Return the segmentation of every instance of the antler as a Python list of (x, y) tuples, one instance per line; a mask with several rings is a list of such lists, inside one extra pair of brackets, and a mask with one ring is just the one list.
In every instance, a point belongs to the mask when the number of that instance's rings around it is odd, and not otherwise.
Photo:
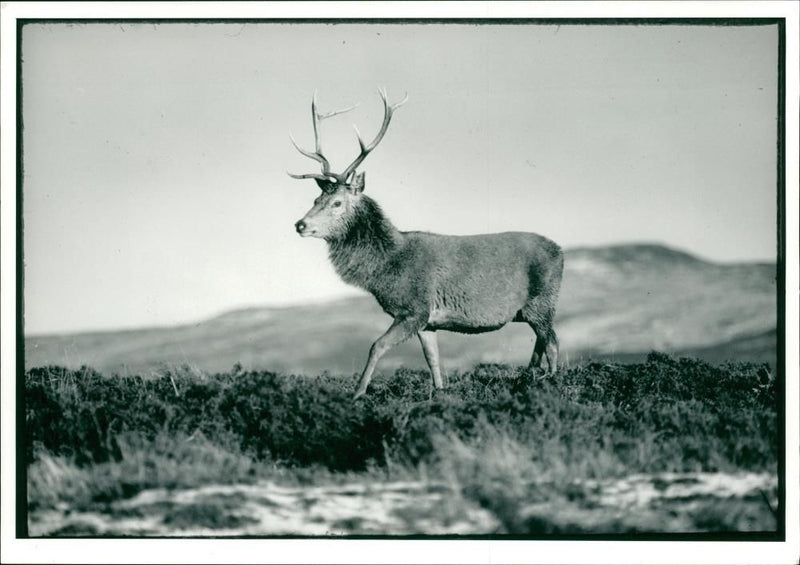
[(338, 181), (343, 181), (344, 177), (330, 171), (330, 166), (329, 162), (322, 153), (321, 143), (319, 133), (320, 122), (325, 119), (347, 112), (358, 106), (357, 104), (347, 108), (326, 113), (320, 113), (317, 109), (317, 94), (316, 90), (312, 99), (312, 119), (315, 142), (315, 151), (313, 152), (301, 148), (290, 134), (290, 138), (295, 148), (302, 154), (321, 163), (322, 169), (322, 174), (311, 173), (299, 175), (288, 173), (291, 177), (298, 179), (312, 178), (327, 181), (334, 179)]
[(384, 105), (384, 117), (382, 125), (377, 135), (370, 144), (365, 145), (357, 128), (354, 126), (360, 148), (360, 154), (341, 174), (332, 172), (329, 161), (325, 158), (322, 152), (319, 131), (320, 121), (354, 109), (358, 104), (342, 110), (338, 110), (326, 113), (318, 113), (316, 103), (316, 91), (312, 100), (312, 116), (315, 141), (315, 152), (309, 151), (301, 148), (290, 134), (290, 139), (297, 150), (303, 155), (319, 162), (322, 167), (322, 173), (309, 173), (299, 175), (288, 173), (292, 178), (303, 179), (311, 178), (324, 181), (329, 181), (333, 180), (341, 183), (345, 183), (367, 156), (380, 142), (386, 133), (394, 111), (408, 101), (407, 93), (401, 101), (395, 104), (388, 104), (386, 89), (379, 89), (378, 92)]
[(386, 133), (394, 111), (408, 101), (408, 94), (406, 93), (403, 99), (396, 104), (390, 105), (387, 100), (386, 88), (377, 90), (380, 96), (384, 105), (384, 117), (382, 125), (377, 135), (369, 145), (365, 145), (357, 128), (354, 126), (361, 151), (359, 155), (345, 170), (341, 175), (346, 180), (364, 160), (367, 156), (380, 142)]

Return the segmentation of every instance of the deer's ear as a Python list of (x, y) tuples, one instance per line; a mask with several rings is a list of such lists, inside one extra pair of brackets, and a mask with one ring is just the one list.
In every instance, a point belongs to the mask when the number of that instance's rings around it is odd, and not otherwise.
[(353, 191), (357, 193), (362, 193), (365, 188), (365, 173), (363, 172), (356, 175), (354, 179), (350, 185)]
[(315, 181), (323, 192), (330, 192), (332, 189), (332, 184), (330, 181), (318, 179), (315, 179)]

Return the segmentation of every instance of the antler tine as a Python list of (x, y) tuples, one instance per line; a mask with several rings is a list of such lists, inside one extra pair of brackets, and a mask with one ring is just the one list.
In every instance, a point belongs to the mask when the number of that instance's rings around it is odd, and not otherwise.
[(384, 117), (382, 125), (377, 135), (369, 145), (365, 145), (357, 128), (354, 126), (357, 138), (360, 148), (360, 154), (347, 168), (340, 176), (346, 179), (351, 175), (367, 156), (380, 142), (386, 133), (394, 111), (408, 101), (408, 94), (406, 93), (403, 99), (399, 102), (395, 104), (389, 104), (387, 94), (385, 89), (378, 89), (378, 93), (384, 105)]
[(329, 181), (332, 180), (338, 180), (338, 175), (329, 171), (330, 166), (326, 158), (319, 152), (314, 152), (308, 151), (299, 146), (290, 133), (289, 136), (292, 143), (297, 150), (303, 155), (321, 163), (322, 167), (322, 174), (311, 173), (298, 175), (288, 172), (286, 173), (293, 178), (299, 179), (312, 178)]
[[(406, 92), (403, 99), (399, 102), (391, 106), (391, 110), (393, 111), (405, 104), (408, 100), (408, 93)], [(385, 87), (384, 87), (377, 90), (382, 99), (385, 105), (387, 104), (388, 95)]]
[(326, 175), (313, 173), (301, 174), (294, 174), (290, 172), (286, 173), (291, 177), (297, 179), (308, 179), (310, 178), (325, 181), (332, 181), (333, 174)]
[(345, 113), (356, 108), (361, 103), (357, 103), (349, 107), (343, 109), (330, 111), (326, 113), (322, 113), (317, 110), (317, 92), (315, 91), (312, 101), (312, 114), (315, 139), (315, 145), (317, 153), (321, 154), (321, 143), (319, 135), (319, 124), (321, 121), (337, 115)]
[(298, 144), (290, 133), (289, 136), (291, 141), (294, 146), (299, 152), (305, 156), (315, 160), (319, 162), (323, 165), (323, 172), (325, 172), (325, 169), (328, 163), (326, 158), (322, 154), (318, 152), (312, 152), (304, 149), (298, 145)]
[(339, 110), (335, 110), (330, 112), (324, 113), (317, 113), (317, 117), (320, 121), (334, 116), (348, 112), (356, 108), (360, 105), (360, 102), (349, 107)]

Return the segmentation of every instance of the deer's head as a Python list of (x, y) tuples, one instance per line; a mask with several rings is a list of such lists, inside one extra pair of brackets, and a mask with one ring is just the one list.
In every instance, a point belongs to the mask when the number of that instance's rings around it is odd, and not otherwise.
[(393, 105), (388, 103), (385, 91), (378, 90), (384, 106), (384, 119), (379, 132), (371, 143), (365, 144), (356, 128), (360, 152), (354, 161), (341, 173), (331, 172), (329, 162), (322, 153), (319, 131), (319, 127), (322, 120), (350, 110), (355, 107), (324, 113), (317, 112), (316, 95), (312, 101), (312, 118), (315, 140), (315, 152), (304, 150), (292, 138), (292, 142), (299, 152), (321, 164), (321, 173), (312, 173), (297, 175), (289, 173), (294, 179), (314, 179), (322, 192), (314, 201), (314, 204), (301, 220), (295, 223), (295, 228), (300, 235), (306, 237), (332, 238), (346, 231), (349, 219), (358, 203), (365, 188), (365, 174), (356, 172), (357, 168), (382, 139), (386, 133), (394, 111), (407, 101), (407, 94), (402, 101)]

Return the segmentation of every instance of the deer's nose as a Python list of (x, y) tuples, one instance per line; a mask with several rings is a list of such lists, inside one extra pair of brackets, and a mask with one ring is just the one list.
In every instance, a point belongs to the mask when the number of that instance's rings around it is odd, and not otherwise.
[(306, 227), (307, 227), (305, 222), (303, 220), (299, 220), (295, 225), (296, 231), (301, 234), (305, 231)]

